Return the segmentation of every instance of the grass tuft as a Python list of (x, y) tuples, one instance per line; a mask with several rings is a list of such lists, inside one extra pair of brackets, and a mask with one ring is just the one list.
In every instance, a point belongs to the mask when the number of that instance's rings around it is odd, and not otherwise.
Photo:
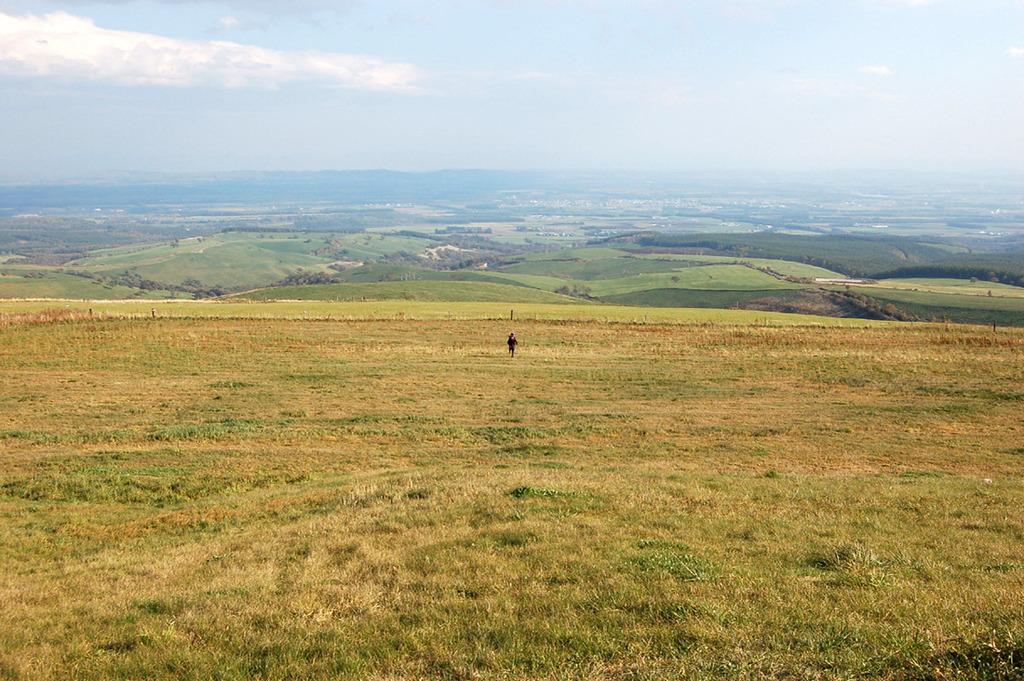
[(849, 570), (855, 568), (864, 568), (883, 567), (885, 563), (871, 549), (860, 543), (845, 543), (830, 547), (813, 555), (808, 561), (809, 565), (820, 570), (833, 571)]
[(576, 496), (578, 493), (558, 490), (538, 488), (527, 486), (519, 486), (509, 491), (509, 495), (517, 499), (521, 499), (531, 497), (561, 497)]

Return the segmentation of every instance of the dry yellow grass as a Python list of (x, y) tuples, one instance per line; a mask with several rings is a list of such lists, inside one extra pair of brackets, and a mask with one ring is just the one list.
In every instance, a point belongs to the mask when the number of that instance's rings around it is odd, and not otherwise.
[(522, 344), (515, 360), (503, 348), (509, 322), (495, 319), (104, 318), (68, 312), (11, 319), (0, 330), (0, 678), (39, 678), (1021, 678), (1024, 625), (1021, 414), (1024, 335), (1020, 331), (918, 325), (849, 327), (642, 323), (531, 319), (514, 324)]

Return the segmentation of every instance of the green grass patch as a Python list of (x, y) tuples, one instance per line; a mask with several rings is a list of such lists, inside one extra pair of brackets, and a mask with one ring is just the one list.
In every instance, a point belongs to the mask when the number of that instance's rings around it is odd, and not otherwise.
[(686, 582), (707, 582), (715, 580), (719, 572), (719, 568), (713, 562), (690, 553), (686, 548), (662, 542), (643, 541), (638, 544), (639, 552), (629, 560), (630, 567), (641, 574), (666, 573), (678, 580)]
[(527, 486), (520, 486), (512, 489), (508, 495), (516, 499), (521, 499), (534, 497), (543, 498), (551, 498), (576, 496), (576, 493), (558, 490), (538, 488)]

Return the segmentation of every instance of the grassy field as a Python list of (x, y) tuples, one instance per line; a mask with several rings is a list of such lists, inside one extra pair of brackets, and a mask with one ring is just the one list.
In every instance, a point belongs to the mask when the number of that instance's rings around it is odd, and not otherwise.
[(640, 292), (654, 289), (675, 288), (687, 290), (715, 291), (782, 290), (807, 287), (807, 285), (780, 280), (768, 274), (746, 266), (737, 264), (721, 264), (717, 265), (685, 266), (658, 273), (629, 274), (613, 277), (570, 279), (552, 276), (499, 272), (490, 272), (487, 276), (504, 279), (525, 286), (552, 291), (568, 284), (583, 285), (595, 296), (600, 297)]
[(261, 286), (277, 281), (299, 270), (327, 271), (326, 265), (335, 260), (359, 261), (405, 250), (418, 252), (431, 243), (428, 239), (393, 235), (269, 232), (226, 232), (212, 235), (179, 240), (171, 243), (115, 248), (98, 251), (69, 265), (100, 275), (112, 276), (127, 271), (145, 278), (178, 285), (187, 279), (199, 280), (208, 285), (229, 286)]
[[(1024, 673), (1024, 487), (1021, 413), (1024, 331), (946, 325), (878, 324), (718, 312), (651, 310), (648, 323), (590, 305), (524, 306), (514, 326), (491, 305), (409, 303), (391, 308), (311, 303), (176, 303), (96, 306), (3, 303), (0, 321), (0, 678), (369, 679), (1021, 679)], [(502, 341), (511, 329), (522, 339), (519, 354), (509, 359)]]
[(143, 297), (151, 296), (168, 297), (168, 292), (143, 292), (137, 289), (107, 283), (57, 271), (53, 268), (45, 268), (20, 266), (5, 268), (5, 273), (0, 273), (0, 299), (33, 298), (72, 299), (122, 299), (134, 296)]
[(883, 279), (869, 286), (857, 286), (861, 290), (868, 290), (875, 288), (978, 297), (1018, 298), (1024, 298), (1024, 288), (1005, 284), (974, 280), (948, 279)]
[(910, 279), (906, 280), (882, 280), (873, 285), (851, 287), (884, 302), (889, 302), (923, 319), (946, 319), (959, 323), (992, 324), (1020, 327), (1024, 324), (1024, 289), (1016, 287), (988, 282), (973, 282), (966, 280), (932, 279)]
[(842, 278), (840, 273), (803, 263), (764, 258), (668, 253), (645, 253), (605, 247), (581, 247), (550, 253), (531, 255), (524, 258), (522, 263), (509, 267), (508, 271), (571, 277), (577, 279), (590, 279), (611, 278), (633, 274), (673, 272), (688, 266), (749, 264), (755, 267), (768, 268), (787, 276), (809, 278)]
[(640, 256), (647, 259), (662, 259), (667, 258), (679, 262), (699, 262), (717, 264), (742, 262), (756, 267), (765, 268), (786, 276), (800, 278), (842, 278), (841, 274), (824, 268), (797, 262), (782, 260), (750, 257), (740, 258), (722, 256), (702, 255), (677, 255), (654, 254)]

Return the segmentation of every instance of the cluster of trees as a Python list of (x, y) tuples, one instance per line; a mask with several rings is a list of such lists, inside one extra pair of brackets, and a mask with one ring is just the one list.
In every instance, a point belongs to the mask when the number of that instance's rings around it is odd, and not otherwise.
[(837, 304), (849, 311), (849, 316), (857, 318), (898, 321), (919, 321), (918, 317), (898, 308), (892, 303), (888, 303), (855, 291), (834, 291), (830, 293)]
[(589, 286), (574, 284), (572, 286), (566, 285), (557, 288), (554, 292), (558, 294), (567, 295), (580, 298), (589, 299), (594, 299), (592, 295), (592, 290)]
[(313, 272), (301, 270), (270, 285), (276, 287), (307, 285), (323, 285), (336, 283), (336, 280), (329, 274), (322, 272)]
[(114, 286), (120, 286), (137, 289), (139, 291), (167, 291), (187, 294), (197, 298), (210, 298), (237, 292), (242, 289), (234, 289), (227, 287), (205, 284), (193, 278), (185, 279), (181, 284), (171, 284), (148, 279), (130, 272), (126, 272), (114, 275), (97, 275), (79, 270), (61, 270), (65, 273), (97, 281), (103, 284)]

